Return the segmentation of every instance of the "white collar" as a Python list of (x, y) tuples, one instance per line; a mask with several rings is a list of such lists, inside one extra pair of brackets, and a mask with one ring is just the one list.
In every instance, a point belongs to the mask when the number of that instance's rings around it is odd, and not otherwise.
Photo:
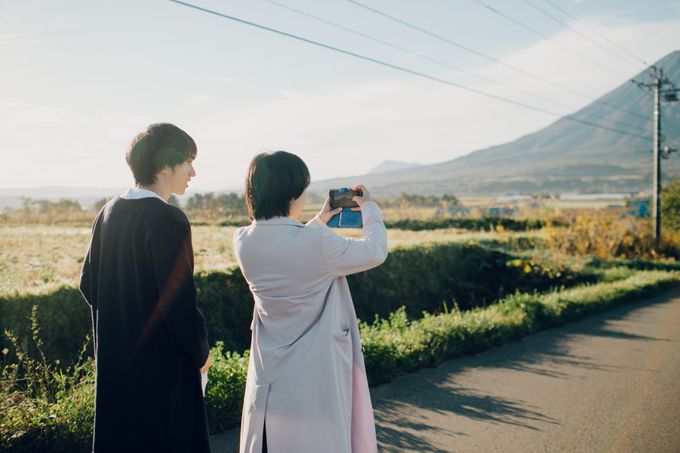
[(161, 196), (154, 192), (150, 190), (143, 188), (137, 187), (127, 189), (124, 193), (120, 195), (121, 198), (131, 200), (135, 200), (155, 197), (167, 203)]
[(296, 220), (287, 217), (274, 217), (267, 219), (255, 219), (252, 223), (256, 225), (285, 225), (300, 226), (298, 227), (305, 226), (300, 222)]

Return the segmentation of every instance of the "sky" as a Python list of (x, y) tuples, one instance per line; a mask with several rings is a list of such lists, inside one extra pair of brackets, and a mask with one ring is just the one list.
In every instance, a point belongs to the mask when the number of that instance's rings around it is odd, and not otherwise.
[[(165, 0), (65, 0), (57, 2), (29, 0), (0, 0), (0, 152), (5, 169), (0, 188), (58, 186), (81, 187), (125, 187), (134, 183), (123, 156), (132, 137), (153, 122), (172, 122), (188, 132), (198, 144), (197, 176), (190, 185), (194, 191), (240, 188), (250, 159), (258, 152), (282, 149), (298, 154), (308, 164), (313, 180), (365, 173), (385, 160), (432, 163), (450, 160), (481, 148), (509, 141), (553, 123), (555, 117), (312, 45)], [(539, 36), (495, 14), (475, 0), (356, 0), (363, 4), (407, 22), (444, 39), (438, 39), (388, 19), (347, 0), (196, 0), (195, 5), (316, 41), (469, 88), (504, 97), (563, 115), (576, 111), (646, 69), (642, 61), (652, 63), (680, 47), (680, 0), (479, 0), (543, 35)], [(528, 76), (526, 71), (589, 96), (582, 97)], [(301, 15), (281, 5), (333, 22), (344, 29)], [(495, 62), (463, 50), (453, 42), (494, 58)], [(522, 69), (525, 73), (508, 69), (507, 64)], [(560, 21), (539, 12), (539, 7)], [(554, 4), (574, 17), (565, 16)]]

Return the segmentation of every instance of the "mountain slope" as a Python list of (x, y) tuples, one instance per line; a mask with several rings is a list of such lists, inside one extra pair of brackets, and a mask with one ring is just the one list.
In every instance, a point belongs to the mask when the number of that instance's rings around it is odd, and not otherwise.
[[(520, 192), (604, 191), (631, 192), (646, 190), (651, 183), (652, 147), (652, 96), (632, 83), (627, 83), (612, 91), (570, 116), (578, 120), (594, 122), (620, 130), (640, 134), (646, 138), (637, 138), (600, 129), (563, 118), (540, 130), (509, 143), (489, 147), (446, 162), (387, 172), (315, 182), (311, 189), (316, 192), (325, 192), (328, 188), (363, 183), (378, 194), (393, 195), (402, 191), (427, 194), (439, 194), (451, 191), (457, 195), (496, 195)], [(680, 102), (662, 105), (663, 119), (662, 128), (668, 145), (680, 149)], [(672, 81), (680, 82), (680, 51), (675, 51), (656, 63)], [(665, 174), (680, 175), (680, 154), (662, 163)], [(605, 103), (620, 107), (641, 116), (632, 115), (624, 111), (611, 109)], [(635, 78), (647, 81), (646, 75), (641, 73)]]

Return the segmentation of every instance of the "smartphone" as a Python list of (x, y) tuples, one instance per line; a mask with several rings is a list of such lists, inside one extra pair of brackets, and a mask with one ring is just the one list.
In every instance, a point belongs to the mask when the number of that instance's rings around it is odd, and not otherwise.
[(363, 194), (361, 190), (355, 190), (344, 188), (339, 189), (329, 190), (329, 196), (331, 209), (344, 208), (351, 208), (360, 206), (353, 200), (353, 196), (362, 196)]
[(355, 190), (344, 188), (333, 190), (329, 190), (330, 208), (333, 209), (342, 208), (342, 212), (333, 216), (326, 225), (332, 228), (363, 228), (362, 215), (360, 211), (354, 211), (351, 209), (360, 206), (356, 202), (351, 199), (355, 196), (363, 196), (362, 190)]

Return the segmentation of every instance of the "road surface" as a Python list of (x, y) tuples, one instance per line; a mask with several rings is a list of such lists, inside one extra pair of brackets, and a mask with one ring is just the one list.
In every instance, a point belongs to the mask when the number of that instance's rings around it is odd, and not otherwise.
[[(434, 369), (428, 369), (407, 375), (391, 383), (371, 389), (375, 412), (380, 452), (680, 452), (680, 290), (675, 290), (650, 300), (625, 305), (562, 327), (545, 331), (471, 357), (451, 360)], [(233, 430), (212, 438), (214, 452), (237, 452), (239, 431)]]

